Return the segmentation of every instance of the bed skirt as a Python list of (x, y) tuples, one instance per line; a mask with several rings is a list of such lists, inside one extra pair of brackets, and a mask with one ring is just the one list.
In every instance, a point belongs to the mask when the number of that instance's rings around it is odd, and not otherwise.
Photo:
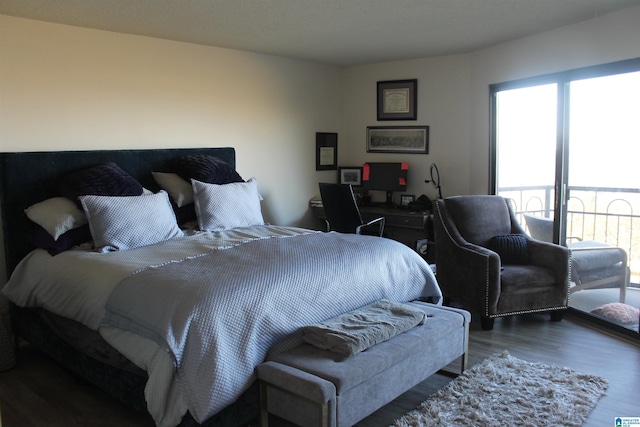
[[(147, 381), (146, 373), (134, 365), (101, 338), (98, 332), (89, 329), (74, 321), (60, 317), (41, 309), (17, 307), (11, 304), (11, 314), (14, 333), (51, 357), (57, 362), (75, 374), (93, 384), (138, 412), (147, 413), (146, 402), (144, 398), (144, 388)], [(227, 407), (203, 423), (199, 425), (188, 412), (178, 427), (215, 427), (222, 426), (235, 427), (245, 425), (259, 417), (259, 390), (256, 382), (233, 404)]]

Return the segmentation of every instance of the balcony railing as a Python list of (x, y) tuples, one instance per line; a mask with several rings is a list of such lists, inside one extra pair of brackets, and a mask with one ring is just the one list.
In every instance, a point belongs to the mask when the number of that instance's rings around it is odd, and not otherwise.
[[(592, 187), (575, 187), (568, 188), (569, 196), (567, 211), (567, 239), (595, 240), (624, 249), (627, 253), (629, 266), (631, 275), (630, 280), (632, 286), (640, 284), (640, 189)], [(515, 204), (516, 215), (523, 226), (525, 225), (522, 213), (527, 212), (540, 214), (545, 217), (552, 217), (554, 196), (554, 186), (528, 186), (526, 187), (507, 187), (499, 189), (499, 195), (512, 199)]]

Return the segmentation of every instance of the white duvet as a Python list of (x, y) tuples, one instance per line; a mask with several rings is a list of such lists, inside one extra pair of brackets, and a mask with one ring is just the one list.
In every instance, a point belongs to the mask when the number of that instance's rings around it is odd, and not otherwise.
[(51, 258), (45, 251), (33, 251), (17, 268), (3, 292), (16, 305), (40, 307), (80, 322), (99, 331), (107, 341), (150, 374), (145, 393), (150, 413), (159, 426), (177, 425), (188, 409), (200, 423), (235, 400), (253, 381), (253, 370), (269, 350), (278, 351), (297, 344), (300, 339), (298, 331), (301, 326), (324, 320), (383, 298), (398, 301), (408, 301), (421, 296), (441, 297), (440, 291), (428, 265), (408, 247), (388, 239), (333, 233), (322, 233), (290, 227), (261, 226), (213, 233), (203, 233), (129, 251), (101, 254), (82, 251), (70, 251)]

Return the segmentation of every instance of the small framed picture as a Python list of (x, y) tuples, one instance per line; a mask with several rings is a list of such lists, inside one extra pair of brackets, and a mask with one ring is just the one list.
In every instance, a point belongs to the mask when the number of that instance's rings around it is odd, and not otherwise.
[(316, 170), (337, 170), (337, 153), (338, 133), (332, 133), (316, 132)]
[(362, 186), (362, 177), (363, 167), (338, 167), (339, 179), (339, 184), (349, 184), (355, 187)]
[(403, 194), (405, 195), (401, 195), (401, 206), (406, 207), (411, 203), (415, 201), (415, 196), (413, 195)]

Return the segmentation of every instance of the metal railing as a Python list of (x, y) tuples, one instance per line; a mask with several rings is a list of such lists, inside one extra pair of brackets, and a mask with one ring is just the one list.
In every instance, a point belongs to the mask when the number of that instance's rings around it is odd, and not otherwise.
[[(588, 187), (569, 187), (569, 198), (567, 208), (567, 239), (594, 240), (624, 249), (627, 253), (632, 285), (640, 285), (640, 189), (622, 188)], [(552, 218), (554, 195), (554, 186), (528, 186), (526, 187), (507, 187), (499, 189), (499, 195), (512, 199), (515, 205), (516, 214), (522, 225), (526, 228), (522, 213), (526, 212), (539, 214), (544, 217)]]

